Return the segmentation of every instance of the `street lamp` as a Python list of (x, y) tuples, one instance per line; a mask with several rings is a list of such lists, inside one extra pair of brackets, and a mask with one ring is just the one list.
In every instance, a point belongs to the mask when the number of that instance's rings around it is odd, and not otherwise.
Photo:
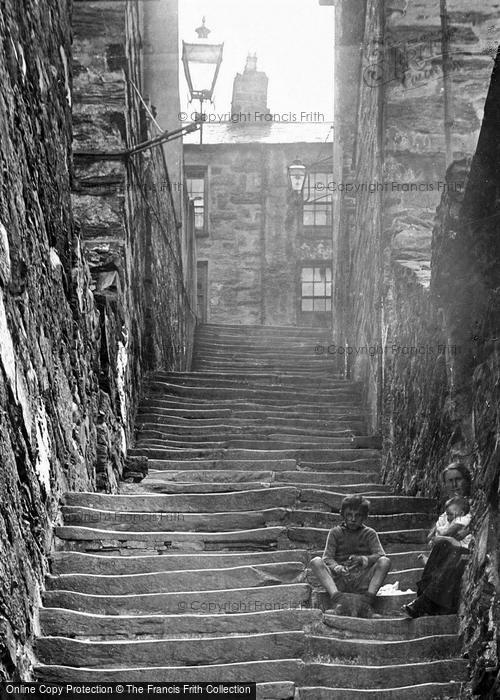
[(299, 197), (304, 185), (304, 183), (306, 176), (306, 167), (297, 157), (288, 167), (288, 174), (292, 190), (293, 190), (297, 197)]
[[(223, 44), (195, 43), (187, 43), (183, 41), (182, 61), (187, 82), (191, 97), (191, 101), (197, 99), (200, 103), (201, 122), (200, 133), (200, 143), (202, 143), (203, 109), (203, 102), (207, 100), (212, 101), (215, 85), (222, 60)], [(201, 26), (195, 30), (199, 39), (206, 40), (210, 31), (205, 25), (205, 17), (203, 17)]]

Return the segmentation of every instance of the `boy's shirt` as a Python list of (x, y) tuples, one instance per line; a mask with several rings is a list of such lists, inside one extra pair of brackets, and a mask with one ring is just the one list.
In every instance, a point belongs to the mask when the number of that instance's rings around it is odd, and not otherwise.
[(367, 556), (369, 566), (373, 565), (381, 556), (385, 556), (385, 552), (381, 544), (376, 531), (368, 526), (363, 525), (356, 530), (349, 530), (343, 522), (341, 525), (334, 526), (330, 531), (327, 540), (323, 556), (323, 560), (328, 567), (332, 568), (337, 565), (344, 565), (350, 555), (360, 555)]

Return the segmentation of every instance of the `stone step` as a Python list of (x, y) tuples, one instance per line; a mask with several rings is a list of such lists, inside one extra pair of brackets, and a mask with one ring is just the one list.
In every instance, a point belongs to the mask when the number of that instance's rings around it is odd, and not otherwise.
[(246, 613), (222, 614), (126, 615), (114, 616), (82, 613), (61, 608), (40, 608), (40, 623), (43, 636), (62, 636), (74, 638), (101, 639), (145, 639), (182, 637), (187, 638), (199, 636), (210, 637), (231, 635), (252, 634), (271, 632), (299, 631), (319, 621), (322, 615), (320, 609), (308, 609), (304, 608), (275, 610)]
[(208, 400), (198, 397), (195, 402), (189, 398), (177, 397), (154, 396), (143, 398), (139, 411), (146, 411), (163, 412), (167, 415), (174, 414), (184, 415), (189, 414), (194, 418), (205, 415), (209, 417), (215, 412), (229, 410), (234, 419), (242, 419), (252, 418), (266, 420), (273, 417), (293, 426), (296, 420), (303, 418), (304, 425), (321, 420), (329, 420), (333, 418), (337, 420), (348, 420), (354, 417), (359, 420), (366, 418), (366, 414), (360, 405), (344, 404), (337, 403), (318, 406), (317, 404), (294, 402), (287, 400), (276, 400), (262, 399), (258, 401), (248, 401), (244, 399)]
[[(248, 530), (280, 524), (293, 527), (300, 526), (316, 528), (330, 528), (342, 521), (340, 514), (314, 510), (302, 510), (298, 508), (271, 507), (260, 510), (243, 510), (236, 509), (228, 511), (202, 512), (175, 510), (124, 511), (116, 510), (106, 510), (93, 507), (63, 506), (62, 510), (64, 526), (85, 527), (93, 526), (101, 530), (132, 533), (209, 532), (240, 530)], [(430, 527), (435, 518), (425, 513), (416, 512), (385, 515), (370, 515), (366, 522), (380, 533), (397, 530), (416, 530)], [(249, 497), (255, 503), (260, 500), (259, 492), (237, 492), (226, 498), (232, 498), (250, 493), (257, 494)], [(279, 495), (280, 489), (263, 489), (262, 493), (266, 496)], [(118, 499), (143, 498), (142, 495), (115, 496)], [(208, 503), (218, 498), (217, 494), (207, 496), (201, 495)], [(187, 495), (182, 499), (185, 503), (197, 495)], [(150, 496), (156, 499), (170, 496)], [(173, 500), (180, 497), (172, 495)], [(274, 500), (280, 501), (279, 497)]]
[(258, 449), (257, 445), (263, 445), (268, 449), (293, 449), (297, 446), (310, 448), (317, 447), (371, 447), (378, 448), (378, 440), (370, 436), (356, 435), (352, 429), (346, 428), (335, 431), (325, 431), (321, 434), (309, 435), (306, 430), (294, 434), (263, 432), (242, 426), (236, 430), (219, 427), (215, 430), (210, 428), (189, 428), (181, 427), (180, 431), (161, 424), (141, 423), (136, 428), (137, 439), (143, 441), (154, 441), (167, 444), (177, 444), (188, 447), (196, 447), (211, 446), (215, 443), (229, 445), (233, 448)]
[(378, 438), (359, 436), (348, 437), (344, 436), (338, 437), (332, 437), (324, 441), (320, 439), (316, 440), (310, 440), (304, 439), (299, 441), (291, 440), (249, 439), (243, 439), (239, 438), (227, 439), (223, 435), (221, 440), (197, 438), (184, 436), (174, 436), (170, 438), (157, 431), (148, 431), (142, 430), (138, 432), (135, 444), (136, 448), (190, 450), (216, 451), (221, 450), (236, 450), (299, 451), (301, 455), (310, 452), (313, 459), (317, 450), (379, 449), (379, 443)]
[(354, 389), (342, 386), (335, 388), (323, 388), (313, 391), (309, 388), (280, 386), (276, 387), (264, 386), (260, 387), (242, 386), (231, 386), (226, 388), (213, 386), (207, 378), (206, 384), (193, 386), (156, 381), (148, 383), (147, 390), (148, 395), (157, 393), (175, 396), (182, 396), (196, 399), (200, 394), (204, 398), (236, 398), (240, 400), (244, 398), (269, 398), (273, 400), (278, 399), (308, 399), (317, 404), (326, 403), (335, 399), (345, 400), (349, 403), (359, 400), (357, 393)]
[(342, 639), (329, 636), (322, 636), (312, 635), (308, 637), (308, 652), (309, 658), (322, 657), (330, 658), (337, 663), (374, 664), (381, 664), (390, 659), (391, 663), (408, 663), (414, 661), (456, 658), (460, 655), (460, 641), (458, 635), (450, 634), (421, 637), (409, 640), (395, 641), (356, 639)]
[(180, 439), (179, 436), (195, 436), (199, 439), (205, 435), (213, 440), (235, 438), (242, 436), (252, 436), (252, 439), (294, 439), (298, 441), (307, 438), (315, 438), (325, 439), (355, 434), (362, 435), (363, 422), (359, 421), (341, 422), (325, 422), (313, 428), (306, 426), (291, 427), (284, 424), (276, 426), (271, 424), (265, 425), (263, 421), (257, 425), (252, 421), (226, 422), (217, 421), (207, 424), (203, 421), (188, 419), (170, 419), (169, 415), (142, 414), (138, 416), (137, 430), (153, 430), (161, 432), (174, 439)]
[(175, 552), (181, 553), (198, 552), (246, 552), (277, 550), (280, 543), (283, 550), (295, 547), (287, 538), (287, 527), (266, 527), (247, 530), (220, 532), (141, 532), (133, 533), (114, 531), (109, 531), (86, 527), (59, 526), (55, 528), (55, 535), (60, 541), (55, 542), (60, 550), (63, 546), (74, 551), (103, 552), (131, 555), (143, 550), (144, 554), (156, 552), (161, 554)]
[(306, 667), (304, 685), (314, 685), (334, 688), (365, 689), (382, 689), (396, 687), (401, 684), (402, 678), (406, 684), (411, 685), (433, 682), (447, 682), (451, 679), (458, 681), (466, 680), (467, 663), (461, 659), (440, 660), (384, 665), (362, 665), (358, 663), (347, 664), (335, 663), (308, 663)]
[(451, 681), (440, 683), (421, 683), (417, 685), (387, 688), (381, 690), (320, 687), (302, 687), (297, 691), (296, 700), (415, 700), (449, 700), (462, 697), (462, 683)]
[(139, 573), (128, 575), (99, 575), (87, 573), (50, 575), (46, 577), (46, 589), (72, 591), (94, 595), (122, 595), (154, 593), (192, 592), (210, 590), (260, 587), (303, 582), (305, 578), (305, 567), (303, 563), (292, 560), (288, 562), (241, 566), (232, 568), (200, 569), (153, 573)]
[[(180, 469), (176, 471), (172, 470), (158, 470), (151, 467), (145, 480), (153, 479), (167, 482), (191, 483), (195, 482), (206, 483), (219, 483), (256, 482), (275, 483), (279, 486), (281, 482), (289, 482), (293, 481), (299, 484), (319, 484), (318, 488), (341, 486), (351, 486), (367, 484), (376, 485), (387, 488), (383, 485), (378, 484), (379, 476), (378, 472), (347, 471), (329, 473), (325, 472), (297, 471), (276, 471), (266, 470), (253, 471), (233, 469), (221, 470), (200, 468), (196, 468), (197, 462), (193, 468)], [(181, 466), (191, 463), (181, 462)]]
[(60, 608), (101, 615), (192, 614), (203, 614), (255, 612), (270, 610), (296, 609), (303, 607), (310, 607), (311, 589), (308, 584), (302, 583), (249, 588), (225, 589), (194, 591), (117, 595), (94, 595), (62, 590), (48, 590), (43, 593), (43, 607)]
[[(260, 482), (181, 482), (177, 483), (154, 478), (154, 474), (169, 476), (169, 471), (165, 472), (152, 472), (153, 476), (148, 476), (137, 484), (120, 483), (120, 493), (151, 493), (164, 494), (227, 493), (248, 490), (257, 490), (263, 488), (274, 488), (282, 486), (307, 486), (314, 489), (316, 484), (310, 484), (293, 481), (280, 483), (276, 481), (272, 483)], [(323, 489), (333, 491), (347, 495), (351, 493), (359, 493), (368, 497), (390, 492), (383, 484), (365, 484), (321, 486)]]
[(171, 554), (164, 556), (153, 555), (147, 556), (130, 556), (126, 557), (89, 554), (78, 552), (65, 551), (53, 552), (50, 559), (51, 563), (51, 570), (53, 574), (67, 574), (84, 572), (97, 575), (130, 575), (140, 573), (153, 573), (179, 571), (187, 569), (192, 570), (244, 567), (291, 562), (308, 563), (310, 556), (307, 550), (294, 549), (263, 552), (221, 554), (217, 553)]
[(315, 435), (322, 436), (334, 435), (340, 433), (356, 433), (360, 435), (364, 433), (364, 421), (347, 418), (339, 420), (333, 419), (320, 420), (313, 418), (309, 420), (302, 417), (296, 420), (292, 418), (274, 418), (267, 416), (259, 419), (243, 418), (223, 419), (211, 418), (179, 417), (173, 414), (167, 409), (156, 409), (161, 413), (142, 413), (137, 416), (137, 429), (148, 428), (166, 430), (180, 435), (184, 434), (203, 435), (221, 434), (221, 433), (238, 435), (242, 434), (255, 435), (293, 435), (311, 437)]
[[(161, 553), (167, 552), (212, 551), (226, 552), (235, 551), (261, 551), (277, 549), (303, 548), (318, 549), (325, 546), (328, 529), (308, 527), (264, 527), (248, 530), (238, 530), (222, 532), (184, 532), (180, 531), (144, 532), (132, 532), (73, 526), (60, 526), (55, 528), (55, 535), (61, 541), (56, 544), (77, 551), (106, 551), (126, 554), (142, 550), (146, 553), (156, 552)], [(412, 530), (414, 529), (380, 533), (380, 540), (387, 552), (413, 551), (426, 541), (427, 530)]]
[[(370, 497), (370, 514), (385, 515), (406, 515), (411, 513), (418, 514), (425, 514), (427, 519), (435, 520), (436, 503), (434, 499), (420, 497), (385, 495), (379, 495)], [(345, 494), (343, 494), (318, 488), (314, 489), (301, 488), (299, 500), (303, 504), (313, 504), (318, 510), (320, 506), (335, 512), (340, 512), (341, 504)]]
[(203, 337), (207, 334), (212, 334), (221, 337), (225, 335), (232, 335), (247, 339), (253, 335), (257, 335), (267, 337), (277, 336), (281, 338), (284, 336), (301, 337), (305, 337), (318, 340), (329, 338), (332, 331), (319, 328), (313, 328), (306, 326), (283, 326), (261, 325), (239, 324), (225, 324), (205, 323), (197, 325), (196, 330), (196, 338), (199, 339)]
[(263, 359), (242, 359), (226, 358), (218, 352), (212, 359), (206, 357), (193, 359), (192, 370), (208, 373), (214, 371), (241, 371), (249, 374), (253, 372), (282, 373), (296, 374), (298, 372), (306, 372), (311, 375), (326, 376), (330, 377), (339, 373), (339, 363), (329, 358), (321, 358), (299, 361), (297, 357), (282, 358), (274, 361)]
[[(35, 681), (49, 683), (79, 683), (83, 682), (104, 683), (118, 682), (141, 683), (146, 676), (149, 682), (185, 682), (188, 677), (190, 682), (206, 682), (207, 678), (216, 678), (218, 682), (240, 682), (244, 677), (245, 681), (272, 682), (285, 681), (307, 686), (324, 686), (328, 688), (397, 688), (402, 678), (409, 684), (445, 683), (450, 677), (458, 681), (465, 680), (466, 670), (465, 662), (461, 660), (452, 660), (383, 666), (349, 666), (305, 663), (297, 659), (281, 659), (278, 660), (192, 666), (162, 667), (152, 668), (145, 666), (134, 665), (117, 669), (97, 669), (89, 667), (76, 668), (71, 666), (51, 665), (37, 665), (34, 670)], [(353, 686), (358, 672), (360, 682)], [(369, 681), (373, 673), (373, 686)]]
[(188, 677), (190, 682), (206, 682), (207, 678), (213, 678), (220, 682), (241, 682), (243, 678), (263, 683), (280, 682), (300, 682), (304, 674), (305, 664), (297, 659), (258, 661), (242, 663), (232, 663), (221, 665), (184, 666), (156, 668), (132, 666), (119, 669), (109, 669), (77, 668), (69, 666), (53, 665), (37, 665), (34, 670), (35, 681), (46, 683), (80, 683), (84, 682), (101, 683), (142, 683), (146, 677), (148, 682), (175, 682), (184, 683)]
[(75, 667), (118, 668), (134, 664), (151, 668), (162, 667), (168, 662), (173, 665), (196, 666), (200, 664), (220, 664), (262, 660), (296, 658), (301, 657), (305, 652), (306, 640), (303, 632), (276, 632), (250, 635), (244, 634), (236, 636), (210, 637), (209, 642), (204, 639), (167, 639), (136, 641), (128, 640), (104, 641), (85, 641), (60, 637), (43, 637), (36, 640), (35, 651), (37, 658), (41, 663), (48, 664), (56, 663)]
[[(294, 549), (262, 552), (241, 552), (225, 554), (216, 553), (170, 554), (166, 556), (151, 555), (141, 556), (132, 555), (127, 557), (67, 551), (56, 551), (50, 555), (52, 574), (86, 573), (100, 575), (130, 575), (138, 573), (153, 573), (199, 569), (229, 568), (288, 562), (293, 561), (307, 565), (313, 556), (321, 555), (322, 551), (313, 551)], [(417, 558), (419, 551), (391, 553), (393, 573), (400, 570), (409, 570), (421, 565)]]
[(259, 460), (258, 466), (252, 459), (229, 460), (223, 459), (207, 459), (199, 458), (190, 460), (181, 458), (165, 459), (148, 458), (148, 464), (150, 471), (163, 472), (176, 472), (180, 470), (193, 472), (193, 479), (195, 479), (197, 473), (212, 471), (217, 472), (224, 471), (230, 473), (236, 471), (244, 471), (248, 470), (248, 474), (254, 471), (257, 466), (260, 471), (284, 472), (295, 471), (297, 464), (295, 459), (267, 459)]
[(147, 380), (146, 387), (157, 382), (166, 382), (177, 385), (186, 386), (205, 386), (208, 382), (211, 387), (238, 387), (242, 385), (255, 388), (260, 386), (264, 387), (299, 386), (316, 386), (329, 389), (336, 388), (351, 389), (355, 392), (359, 392), (361, 388), (361, 383), (337, 378), (322, 378), (312, 377), (307, 374), (287, 375), (268, 373), (262, 373), (250, 377), (244, 373), (221, 373), (185, 372), (179, 373), (157, 372)]
[(241, 460), (247, 460), (255, 462), (274, 460), (294, 460), (300, 464), (305, 463), (309, 464), (331, 462), (353, 462), (360, 459), (379, 460), (380, 456), (379, 451), (361, 448), (357, 449), (319, 449), (267, 450), (223, 449), (225, 448), (211, 450), (193, 449), (143, 448), (134, 447), (129, 450), (129, 456), (145, 456), (152, 460), (192, 460), (196, 458), (219, 460), (226, 460), (230, 462)]
[(315, 624), (314, 631), (320, 631), (324, 635), (331, 634), (337, 638), (352, 639), (382, 639), (386, 641), (397, 640), (406, 640), (433, 635), (457, 635), (459, 631), (458, 615), (425, 616), (413, 620), (405, 617), (370, 619), (333, 615), (324, 613), (320, 621)]
[(213, 513), (250, 511), (255, 504), (259, 504), (260, 509), (281, 508), (296, 504), (300, 495), (299, 490), (292, 487), (279, 487), (275, 489), (261, 489), (257, 491), (245, 491), (233, 494), (220, 494), (206, 495), (200, 494), (168, 496), (156, 495), (113, 495), (109, 494), (81, 492), (77, 493), (66, 493), (63, 498), (63, 503), (67, 506), (98, 509), (105, 511), (137, 513), (156, 513), (161, 514), (176, 513)]

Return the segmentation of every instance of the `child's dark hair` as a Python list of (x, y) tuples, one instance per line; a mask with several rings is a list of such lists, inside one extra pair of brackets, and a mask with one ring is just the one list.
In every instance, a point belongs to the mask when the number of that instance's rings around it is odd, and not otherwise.
[(454, 496), (448, 500), (445, 504), (445, 511), (449, 507), (455, 505), (461, 508), (464, 514), (464, 515), (468, 514), (470, 510), (468, 500), (460, 496)]
[(342, 516), (347, 508), (351, 508), (352, 510), (359, 511), (363, 517), (367, 517), (369, 513), (370, 505), (370, 501), (364, 497), (360, 495), (351, 495), (344, 498), (342, 502), (340, 512)]

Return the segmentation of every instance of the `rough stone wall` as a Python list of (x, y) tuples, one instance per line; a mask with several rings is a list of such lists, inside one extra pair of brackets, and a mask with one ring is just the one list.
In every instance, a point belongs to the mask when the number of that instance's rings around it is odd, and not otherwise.
[(2, 0), (0, 11), (0, 489), (0, 679), (27, 677), (30, 663), (29, 646), (34, 627), (33, 617), (51, 540), (51, 528), (62, 490), (94, 490), (95, 483), (100, 327), (89, 284), (89, 276), (73, 221), (70, 202), (71, 122), (70, 21), (67, 4), (56, 0), (43, 2)]
[(73, 207), (80, 224), (86, 253), (92, 274), (94, 295), (100, 312), (101, 333), (105, 341), (101, 349), (100, 400), (101, 419), (99, 434), (101, 488), (113, 489), (122, 470), (127, 447), (133, 438), (133, 421), (144, 372), (161, 366), (182, 369), (189, 365), (192, 335), (195, 319), (189, 308), (193, 297), (185, 289), (180, 236), (168, 172), (161, 147), (126, 157), (126, 150), (150, 138), (145, 109), (138, 96), (142, 86), (141, 19), (135, 6), (128, 2), (76, 2), (73, 13), (74, 127), (75, 175), (73, 183)]
[[(147, 137), (144, 120), (125, 74), (140, 84), (140, 19), (131, 3), (75, 3), (75, 24), (71, 26), (70, 3), (53, 0), (0, 1), (0, 584), (0, 679), (30, 679), (31, 642), (36, 629), (36, 611), (62, 492), (70, 490), (113, 490), (123, 469), (128, 445), (132, 442), (131, 425), (144, 371), (159, 365), (179, 369), (188, 365), (193, 316), (181, 311), (186, 296), (178, 230), (162, 150), (146, 154), (133, 163), (116, 154)], [(101, 158), (94, 153), (104, 150), (115, 154)], [(72, 48), (77, 52), (72, 79)], [(94, 154), (74, 157), (74, 152), (90, 151)]]
[(329, 260), (331, 256), (331, 230), (314, 233), (308, 232), (302, 227), (301, 208), (291, 193), (286, 168), (297, 156), (305, 163), (315, 163), (330, 154), (331, 145), (313, 144), (251, 144), (185, 145), (186, 166), (207, 166), (208, 190), (208, 236), (197, 238), (197, 258), (208, 261), (208, 321), (217, 323), (297, 325), (298, 285), (300, 263), (304, 260)]

